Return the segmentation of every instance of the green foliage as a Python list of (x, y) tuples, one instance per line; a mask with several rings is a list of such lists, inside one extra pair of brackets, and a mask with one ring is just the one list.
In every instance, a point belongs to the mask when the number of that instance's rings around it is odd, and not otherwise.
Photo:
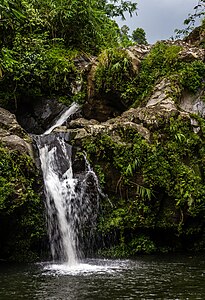
[(129, 27), (127, 25), (123, 25), (120, 29), (120, 43), (122, 47), (127, 47), (133, 45), (133, 43), (131, 39), (130, 40), (129, 31), (130, 30)]
[(103, 52), (99, 57), (99, 63), (96, 71), (95, 78), (96, 89), (97, 89), (101, 96), (105, 94), (109, 96), (111, 94), (118, 98), (120, 103), (122, 103), (124, 106), (137, 105), (150, 94), (156, 82), (161, 78), (170, 76), (178, 72), (179, 66), (180, 65), (179, 58), (180, 46), (166, 44), (162, 42), (157, 44), (151, 49), (150, 53), (142, 60), (138, 73), (134, 71), (131, 60), (127, 55), (125, 51), (120, 49), (110, 49)]
[(43, 205), (42, 201), (37, 193), (37, 176), (34, 172), (36, 171), (31, 160), (31, 158), (25, 155), (21, 155), (14, 151), (8, 151), (2, 145), (0, 148), (0, 224), (0, 233), (1, 241), (0, 252), (2, 258), (18, 260), (23, 259), (27, 261), (37, 257), (36, 249), (34, 249), (34, 245), (37, 246), (45, 235), (45, 223), (43, 215)]
[(2, 97), (10, 92), (10, 101), (13, 99), (19, 99), (27, 97), (33, 98), (47, 94), (47, 95), (56, 94), (68, 94), (70, 91), (70, 80), (76, 76), (76, 69), (73, 62), (73, 58), (77, 55), (75, 51), (68, 51), (62, 46), (60, 47), (60, 41), (55, 40), (55, 43), (49, 46), (47, 43), (47, 34), (38, 35), (32, 34), (28, 37), (23, 37), (17, 33), (14, 43), (14, 50), (10, 50), (7, 48), (2, 48), (2, 62), (3, 78), (0, 82), (0, 86), (2, 91)]
[[(116, 127), (114, 135), (99, 134), (91, 139), (87, 139), (84, 144), (84, 148), (88, 154), (89, 160), (96, 166), (100, 165), (100, 173), (103, 178), (104, 190), (110, 195), (110, 201), (104, 199), (101, 203), (101, 214), (98, 226), (98, 232), (104, 242), (104, 247), (98, 252), (104, 256), (123, 257), (133, 256), (139, 253), (150, 253), (166, 249), (173, 250), (180, 246), (185, 236), (189, 237), (194, 239), (202, 233), (205, 222), (204, 214), (205, 210), (205, 192), (204, 185), (205, 163), (204, 157), (205, 151), (204, 135), (205, 131), (204, 120), (198, 117), (197, 120), (201, 129), (200, 134), (194, 133), (188, 117), (175, 116), (161, 121), (163, 125), (156, 129), (150, 142), (143, 139), (135, 129)], [(169, 237), (163, 241), (160, 236), (156, 236), (156, 232)]]
[[(96, 70), (95, 77), (95, 83), (97, 91), (101, 94), (114, 94), (119, 97), (122, 92), (126, 89), (127, 82), (129, 82), (134, 74), (134, 72), (131, 61), (124, 50), (116, 49), (107, 49), (100, 54), (99, 59), (99, 63)], [(118, 101), (122, 101), (126, 105), (127, 105), (122, 98)]]
[(180, 74), (180, 80), (183, 87), (189, 90), (193, 93), (196, 93), (203, 85), (204, 87), (204, 80), (205, 68), (205, 64), (201, 61), (196, 60), (188, 64), (184, 63), (181, 64)]
[(198, 0), (198, 2), (196, 6), (194, 8), (194, 12), (193, 14), (189, 14), (187, 18), (184, 21), (185, 28), (183, 29), (175, 29), (176, 37), (176, 38), (180, 38), (186, 36), (194, 29), (197, 19), (201, 19), (203, 23), (204, 19), (205, 13), (205, 0)]
[(86, 0), (57, 1), (47, 0), (26, 0), (22, 1), (18, 0), (3, 0), (0, 5), (0, 91), (0, 105), (14, 111), (19, 102), (25, 98), (33, 100), (40, 96), (47, 96), (54, 95), (58, 97), (64, 98), (72, 95), (71, 84), (78, 76), (73, 60), (81, 51), (91, 54), (95, 54), (108, 47), (117, 46), (120, 35), (118, 25), (107, 15), (123, 15), (123, 12), (128, 11), (131, 13), (135, 10), (136, 4), (126, 1), (121, 1), (121, 4), (111, 4), (106, 1)]
[[(183, 62), (180, 58), (179, 54), (182, 49), (181, 46), (169, 44), (169, 43), (158, 42), (154, 45), (149, 53), (142, 61), (140, 67), (139, 72), (132, 76), (132, 78), (126, 77), (121, 85), (119, 83), (119, 89), (116, 85), (115, 87), (120, 95), (122, 102), (131, 104), (134, 106), (138, 106), (143, 101), (145, 101), (152, 92), (155, 85), (158, 82), (163, 78), (168, 78), (172, 82), (173, 86), (172, 96), (173, 98), (174, 93), (179, 91), (174, 91), (176, 83), (179, 85), (181, 90), (185, 89), (191, 92), (196, 92), (203, 87), (204, 83), (204, 75), (205, 63), (200, 60), (196, 60), (188, 62)], [(105, 71), (103, 74), (106, 75)]]
[(132, 241), (127, 244), (123, 243), (119, 245), (116, 245), (110, 248), (101, 249), (98, 251), (98, 255), (105, 257), (118, 258), (133, 257), (139, 254), (144, 254), (144, 253), (148, 254), (155, 253), (157, 249), (154, 243), (148, 236), (142, 234), (137, 237), (132, 239)]
[[(105, 11), (107, 4), (106, 2), (99, 4), (94, 0), (89, 0), (83, 1), (77, 0), (73, 0), (68, 3), (67, 1), (60, 1), (58, 0), (54, 2), (50, 0), (33, 1), (29, 0), (22, 1), (16, 0), (12, 1), (8, 0), (4, 0), (1, 6), (2, 11), (1, 15), (2, 23), (1, 21), (0, 32), (4, 42), (12, 42), (12, 38), (16, 32), (22, 33), (24, 35), (48, 32), (50, 39), (56, 38), (60, 38), (64, 40), (66, 46), (83, 49), (85, 51), (94, 51), (109, 41), (111, 43), (111, 34), (114, 42), (115, 36), (115, 32), (116, 26), (114, 26), (115, 23), (108, 18)], [(4, 33), (5, 29), (9, 33), (7, 39)], [(124, 7), (124, 11), (126, 11), (126, 7)], [(113, 12), (115, 9), (113, 6)]]
[(148, 254), (156, 252), (156, 247), (153, 241), (148, 237), (144, 235), (139, 235), (131, 241), (128, 245), (128, 246), (130, 249), (130, 254), (133, 256), (140, 253), (146, 253)]
[(113, 17), (122, 16), (120, 17), (124, 20), (125, 18), (124, 13), (127, 12), (132, 16), (133, 13), (136, 12), (137, 7), (137, 3), (132, 1), (122, 0), (120, 2), (115, 0), (109, 0), (111, 1), (103, 0), (99, 0), (101, 1), (97, 1), (96, 5), (101, 9), (104, 10), (109, 17)]
[(146, 44), (144, 45), (148, 44), (146, 38), (146, 34), (143, 28), (136, 28), (132, 33), (132, 38), (134, 41), (135, 42), (138, 44)]
[(166, 44), (162, 42), (159, 42), (153, 47), (147, 57), (142, 61), (139, 75), (136, 81), (135, 85), (137, 85), (137, 90), (135, 93), (136, 98), (135, 103), (136, 105), (140, 101), (148, 96), (152, 90), (154, 85), (160, 78), (167, 77), (172, 73), (176, 71), (178, 58), (179, 56), (179, 52), (182, 48), (179, 46)]

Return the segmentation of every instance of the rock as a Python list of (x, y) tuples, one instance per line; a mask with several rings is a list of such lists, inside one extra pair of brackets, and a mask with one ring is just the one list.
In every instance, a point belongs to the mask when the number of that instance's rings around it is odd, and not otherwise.
[[(148, 129), (146, 128), (141, 124), (139, 124), (135, 123), (136, 119), (133, 118), (129, 115), (133, 113), (131, 108), (130, 112), (127, 112), (121, 116), (111, 119), (105, 122), (99, 123), (98, 121), (94, 120), (89, 120), (82, 118), (81, 118), (71, 121), (68, 127), (67, 131), (70, 133), (71, 139), (78, 140), (78, 144), (79, 144), (79, 140), (83, 139), (89, 136), (98, 136), (96, 135), (105, 133), (112, 136), (114, 140), (118, 140), (118, 142), (121, 142), (121, 139), (118, 134), (118, 129), (122, 129), (124, 130), (128, 129), (132, 129), (149, 141), (150, 137), (150, 133)], [(61, 132), (61, 128), (57, 128), (55, 132)], [(135, 121), (131, 121), (131, 120), (131, 119)]]
[(185, 61), (186, 62), (192, 61), (195, 60), (204, 60), (205, 56), (205, 52), (204, 49), (194, 48), (190, 48), (188, 49), (184, 49), (181, 51), (179, 53), (181, 60)]
[(51, 126), (51, 124), (55, 119), (57, 117), (64, 111), (67, 107), (61, 103), (59, 103), (55, 98), (53, 99), (39, 99), (35, 101), (31, 102), (30, 100), (27, 104), (27, 102), (23, 102), (21, 106), (19, 106), (17, 113), (17, 117), (18, 121), (25, 130), (30, 133), (40, 134), (44, 132), (45, 130)]
[(154, 126), (156, 128), (160, 126), (161, 120), (168, 120), (171, 116), (178, 115), (179, 113), (177, 109), (170, 110), (163, 107), (154, 106), (152, 107), (147, 107), (134, 109), (132, 108), (129, 110), (123, 113), (122, 116), (127, 118), (131, 120), (132, 122), (143, 125), (145, 128), (149, 128)]
[(88, 120), (84, 118), (79, 118), (75, 120), (72, 120), (69, 124), (69, 128), (73, 128), (71, 129), (78, 128), (83, 128), (90, 125), (95, 125), (100, 123), (98, 121), (94, 119)]
[(15, 115), (6, 110), (2, 108), (0, 108), (0, 127), (1, 131), (0, 135), (3, 136), (12, 134), (16, 134), (23, 138), (26, 134), (22, 127), (19, 125), (16, 119)]
[(179, 53), (179, 56), (181, 60), (186, 61), (192, 61), (198, 59), (204, 61), (205, 57), (205, 49), (198, 47), (187, 42), (187, 39), (183, 40), (169, 41), (165, 41), (166, 44), (172, 45), (176, 45), (181, 46), (182, 49), (181, 50)]
[(83, 105), (82, 112), (83, 116), (87, 119), (95, 119), (100, 122), (103, 122), (109, 119), (119, 115), (125, 110), (125, 107), (119, 102), (117, 98), (115, 100), (114, 96), (110, 98), (108, 97), (103, 99), (91, 98)]
[(203, 45), (203, 44), (205, 41), (205, 32), (203, 24), (202, 26), (201, 26), (194, 28), (194, 30), (184, 39), (187, 43), (197, 46)]
[(174, 99), (171, 98), (171, 95), (173, 95), (172, 88), (170, 81), (168, 79), (164, 78), (162, 81), (155, 86), (153, 93), (148, 101), (146, 105), (146, 107), (150, 107), (157, 106), (159, 110), (162, 109), (162, 110), (173, 111), (177, 109), (175, 104)]
[(134, 58), (138, 60), (142, 60), (145, 56), (146, 55), (150, 52), (151, 48), (151, 45), (138, 45), (137, 43), (137, 45), (126, 47), (128, 48), (124, 48), (124, 49), (131, 58), (131, 59)]
[(195, 94), (191, 94), (185, 91), (182, 94), (179, 105), (180, 109), (186, 112), (191, 113), (197, 114), (202, 117), (204, 118), (205, 116), (205, 103), (203, 99), (204, 95), (204, 91), (199, 92), (201, 93)]
[(16, 150), (20, 152), (22, 154), (28, 154), (33, 157), (32, 145), (27, 142), (18, 136), (16, 135), (10, 135), (0, 138), (0, 139), (6, 146), (8, 149), (12, 150)]
[(83, 53), (85, 54), (80, 54), (82, 55), (78, 56), (74, 59), (74, 63), (77, 68), (82, 71), (86, 69), (87, 67), (88, 69), (88, 67), (93, 60), (95, 60), (95, 57), (86, 55), (86, 53)]
[[(110, 91), (110, 93), (105, 93), (103, 92), (99, 94), (95, 87), (95, 75), (98, 63), (97, 59), (93, 59), (92, 64), (88, 73), (87, 74), (87, 100), (82, 109), (83, 115), (86, 119), (95, 119), (101, 122), (104, 122), (111, 118), (121, 115), (121, 113), (129, 107), (123, 101), (120, 97), (119, 93), (116, 91)], [(149, 52), (152, 46), (142, 45), (134, 45), (136, 46), (131, 46), (127, 48), (123, 48), (123, 51), (125, 51), (128, 57), (131, 60), (132, 64), (131, 68), (133, 73), (137, 73), (139, 69), (142, 60)]]
[(5, 146), (7, 148), (11, 150), (16, 150), (20, 152), (22, 154), (26, 153), (33, 157), (32, 144), (30, 137), (27, 135), (23, 129), (18, 123), (16, 119), (15, 115), (14, 115), (8, 111), (2, 108), (0, 108), (0, 140)]

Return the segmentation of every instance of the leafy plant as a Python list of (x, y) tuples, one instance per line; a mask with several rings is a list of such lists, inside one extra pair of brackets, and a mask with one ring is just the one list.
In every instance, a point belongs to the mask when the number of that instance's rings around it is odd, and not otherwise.
[(13, 151), (9, 151), (1, 145), (0, 150), (0, 235), (2, 243), (1, 242), (0, 253), (2, 258), (13, 260), (21, 260), (28, 261), (31, 259), (37, 258), (38, 254), (37, 244), (38, 246), (45, 237), (45, 220), (43, 214), (43, 205), (42, 200), (39, 195), (37, 176), (31, 158), (26, 155), (21, 155), (17, 152)]

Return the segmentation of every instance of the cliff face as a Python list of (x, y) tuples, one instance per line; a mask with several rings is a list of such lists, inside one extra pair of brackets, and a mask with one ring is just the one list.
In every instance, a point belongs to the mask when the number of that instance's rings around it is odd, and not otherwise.
[[(82, 104), (82, 115), (76, 115), (73, 120), (54, 130), (70, 132), (71, 142), (76, 149), (77, 155), (86, 150), (87, 156), (99, 178), (103, 191), (108, 197), (101, 200), (101, 206), (98, 224), (97, 249), (100, 255), (120, 257), (157, 251), (198, 250), (205, 248), (205, 146), (204, 142), (205, 128), (205, 97), (204, 89), (205, 71), (205, 52), (203, 47), (195, 46), (183, 41), (169, 42), (164, 41), (152, 46), (133, 46), (126, 49), (105, 50), (99, 57), (86, 58), (80, 57), (75, 63), (79, 70), (78, 81), (71, 82), (72, 98)], [(4, 215), (3, 224), (9, 224), (11, 219), (14, 224), (27, 225), (21, 229), (34, 233), (34, 239), (28, 241), (31, 249), (43, 236), (43, 222), (35, 222), (40, 216), (38, 206), (42, 202), (37, 195), (39, 187), (35, 180), (36, 168), (25, 153), (31, 155), (29, 138), (10, 113), (2, 109), (0, 113), (2, 150), (4, 160), (11, 162), (7, 169), (3, 168), (5, 181), (3, 185), (4, 189), (0, 213)], [(17, 118), (27, 131), (39, 133), (46, 129), (49, 123), (64, 107), (50, 99), (34, 103), (28, 113), (28, 106), (18, 111)], [(21, 224), (20, 217), (31, 216), (31, 220)], [(2, 232), (6, 246), (12, 238), (12, 233), (7, 239)], [(39, 223), (38, 229), (34, 224)], [(14, 160), (18, 156), (18, 161)]]
[(40, 247), (42, 242), (45, 237), (45, 223), (43, 213), (43, 204), (41, 195), (42, 189), (39, 180), (39, 173), (36, 167), (33, 159), (32, 140), (18, 123), (15, 116), (6, 110), (1, 108), (0, 111), (0, 237), (1, 241), (0, 246), (0, 258), (5, 259), (23, 261), (28, 261), (35, 260), (38, 256), (40, 252)]
[(204, 124), (205, 105), (204, 82), (205, 78), (204, 49), (195, 47), (181, 41), (159, 43), (153, 46), (137, 46), (104, 53), (91, 65), (90, 70), (87, 74), (87, 100), (82, 109), (84, 117), (71, 121), (67, 127), (62, 127), (57, 130), (65, 130), (70, 132), (73, 138), (73, 144), (85, 151), (99, 177), (105, 193), (108, 195), (109, 200), (105, 199), (101, 201), (101, 215), (99, 219), (99, 233), (100, 255), (122, 257), (144, 252), (148, 253), (156, 251), (196, 250), (205, 249), (205, 223), (204, 154)]

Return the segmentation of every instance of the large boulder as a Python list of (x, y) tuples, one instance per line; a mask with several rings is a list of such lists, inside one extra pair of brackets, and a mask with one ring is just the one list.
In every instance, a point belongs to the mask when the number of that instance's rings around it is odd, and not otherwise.
[(0, 140), (4, 145), (7, 148), (11, 150), (16, 150), (20, 152), (22, 154), (28, 154), (33, 157), (32, 147), (32, 143), (31, 139), (26, 133), (23, 128), (19, 125), (16, 119), (15, 115), (6, 110), (2, 108), (0, 108)]
[[(100, 92), (96, 89), (95, 78), (96, 71), (99, 65), (99, 61), (97, 59), (93, 59), (90, 64), (90, 68), (86, 71), (87, 73), (87, 100), (82, 109), (83, 111), (83, 116), (87, 119), (95, 119), (101, 122), (104, 122), (111, 118), (121, 115), (121, 113), (127, 109), (129, 105), (125, 104), (121, 98), (118, 92), (114, 90), (108, 93), (104, 93), (104, 91)], [(130, 68), (131, 72), (138, 73), (142, 59), (150, 52), (151, 46), (149, 45), (135, 45), (122, 49), (118, 49), (124, 52), (125, 55), (131, 63)], [(106, 58), (105, 61), (106, 64)]]

